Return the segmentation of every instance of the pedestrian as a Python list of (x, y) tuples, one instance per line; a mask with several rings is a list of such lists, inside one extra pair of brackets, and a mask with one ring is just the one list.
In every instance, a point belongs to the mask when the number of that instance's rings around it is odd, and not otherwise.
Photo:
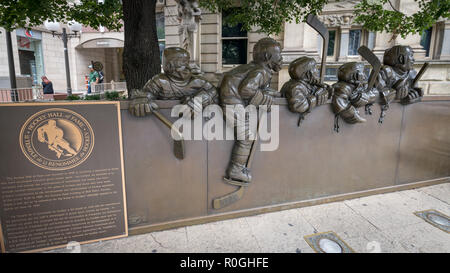
[(51, 81), (45, 76), (42, 76), (41, 79), (42, 79), (43, 93), (46, 94), (54, 94), (53, 86)]
[(92, 84), (98, 84), (99, 82), (99, 77), (100, 79), (98, 72), (94, 69), (92, 65), (89, 65), (88, 67), (90, 70), (89, 78), (88, 89), (88, 94), (90, 94), (92, 90)]

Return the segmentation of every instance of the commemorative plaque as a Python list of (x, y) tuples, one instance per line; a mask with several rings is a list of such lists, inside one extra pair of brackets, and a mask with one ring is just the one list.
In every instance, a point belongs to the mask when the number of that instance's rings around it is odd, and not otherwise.
[(82, 103), (38, 103), (0, 104), (0, 236), (2, 252), (23, 252), (43, 250), (66, 246), (70, 242), (84, 243), (128, 236), (127, 224), (120, 111), (119, 102), (84, 102)]

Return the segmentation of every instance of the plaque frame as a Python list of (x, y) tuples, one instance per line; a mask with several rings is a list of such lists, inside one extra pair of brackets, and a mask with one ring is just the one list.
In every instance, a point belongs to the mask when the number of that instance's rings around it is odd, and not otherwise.
[[(95, 104), (99, 105), (115, 105), (117, 115), (118, 135), (120, 159), (121, 175), (120, 173), (121, 180), (122, 192), (124, 224), (124, 233), (125, 234), (98, 238), (96, 239), (77, 242), (81, 245), (102, 241), (128, 237), (129, 233), (128, 222), (125, 177), (125, 171), (123, 145), (122, 123), (120, 107), (120, 101), (98, 101), (76, 102), (64, 102), (40, 102), (0, 103), (0, 107), (30, 106), (49, 106), (62, 107), (70, 105), (91, 105)], [(30, 253), (41, 252), (66, 247), (67, 244), (63, 245), (57, 245), (43, 248), (21, 251), (18, 253)], [(0, 253), (7, 253), (6, 251), (5, 240), (2, 228), (2, 222), (0, 217)]]

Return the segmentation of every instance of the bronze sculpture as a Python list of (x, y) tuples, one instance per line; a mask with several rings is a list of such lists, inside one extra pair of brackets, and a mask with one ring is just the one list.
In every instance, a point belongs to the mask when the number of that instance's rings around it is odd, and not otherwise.
[(153, 100), (172, 100), (179, 99), (190, 108), (193, 114), (197, 114), (206, 106), (217, 102), (218, 97), (216, 87), (202, 77), (192, 73), (189, 65), (190, 55), (186, 50), (176, 47), (165, 49), (163, 55), (163, 67), (164, 73), (157, 74), (145, 84), (142, 90), (133, 90), (129, 109), (130, 113), (136, 116), (144, 116), (151, 113), (159, 108)]
[(230, 162), (226, 172), (226, 177), (236, 185), (247, 185), (251, 180), (251, 175), (250, 171), (246, 166), (253, 140), (249, 140), (250, 131), (248, 128), (249, 121), (247, 116), (244, 121), (246, 127), (244, 131), (245, 136), (238, 136), (239, 132), (237, 129), (238, 117), (227, 115), (225, 108), (228, 105), (241, 105), (245, 107), (250, 104), (256, 106), (263, 105), (267, 105), (269, 110), (275, 96), (279, 96), (279, 92), (269, 87), (273, 73), (278, 72), (281, 68), (282, 63), (281, 48), (280, 44), (272, 38), (264, 38), (255, 43), (253, 54), (253, 61), (248, 64), (241, 65), (225, 73), (219, 89), (221, 104), (224, 110), (225, 118), (230, 124), (234, 124), (235, 138), (236, 138)]
[[(253, 50), (253, 60), (248, 64), (241, 65), (225, 73), (221, 82), (219, 89), (220, 101), (223, 109), (224, 117), (228, 124), (232, 124), (234, 132), (235, 142), (232, 151), (231, 157), (224, 180), (231, 185), (239, 186), (238, 190), (213, 200), (213, 209), (219, 209), (229, 205), (241, 199), (244, 193), (244, 189), (248, 186), (252, 178), (250, 170), (254, 153), (255, 153), (257, 136), (253, 136), (249, 126), (250, 124), (249, 115), (235, 115), (234, 111), (226, 111), (227, 106), (240, 106), (245, 107), (249, 105), (253, 105), (257, 107), (265, 105), (269, 111), (275, 97), (281, 96), (279, 92), (269, 87), (273, 73), (281, 70), (282, 61), (281, 50), (281, 46), (278, 42), (271, 38), (263, 38), (256, 43)], [(237, 128), (240, 124), (246, 126), (243, 128)], [(260, 121), (258, 121), (258, 130), (259, 132)]]
[(216, 87), (200, 76), (193, 74), (189, 65), (190, 55), (186, 50), (176, 47), (165, 49), (163, 55), (163, 65), (164, 73), (157, 74), (145, 84), (142, 90), (133, 90), (131, 94), (131, 101), (129, 105), (129, 111), (133, 116), (141, 117), (153, 113), (157, 118), (178, 135), (178, 139), (174, 139), (174, 154), (179, 159), (183, 159), (185, 154), (184, 147), (184, 140), (180, 132), (175, 128), (171, 122), (158, 112), (158, 105), (153, 101), (159, 99), (163, 100), (180, 99), (182, 103), (189, 107), (189, 114), (193, 116), (197, 114), (201, 114), (203, 108), (211, 104), (216, 103), (218, 99)]
[(329, 85), (320, 83), (319, 69), (318, 71), (316, 62), (313, 58), (307, 57), (300, 57), (292, 62), (289, 66), (288, 72), (291, 78), (289, 81), (284, 84), (281, 90), (282, 95), (286, 97), (288, 102), (289, 111), (301, 114), (300, 122), (308, 112), (309, 114), (314, 107), (325, 104), (331, 95), (331, 89)]
[(385, 115), (385, 111), (389, 109), (389, 103), (396, 99), (400, 100), (403, 105), (420, 101), (423, 96), (423, 90), (417, 86), (416, 72), (413, 67), (414, 63), (413, 50), (408, 46), (397, 45), (385, 51), (383, 59), (383, 66), (377, 78), (376, 87), (380, 93), (380, 98), (382, 107), (382, 111), (379, 120), (382, 124)]
[(339, 67), (338, 72), (338, 82), (333, 85), (332, 109), (335, 114), (335, 131), (339, 131), (338, 120), (340, 116), (345, 121), (352, 124), (357, 123), (361, 123), (367, 121), (362, 117), (361, 117), (357, 108), (372, 104), (376, 100), (378, 93), (376, 89), (368, 87), (366, 77), (364, 73), (364, 64), (356, 62), (348, 62)]

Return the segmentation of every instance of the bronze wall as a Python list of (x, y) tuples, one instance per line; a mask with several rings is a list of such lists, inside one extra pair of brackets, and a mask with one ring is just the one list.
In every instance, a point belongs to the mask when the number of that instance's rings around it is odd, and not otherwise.
[[(373, 106), (373, 116), (366, 116), (368, 121), (363, 124), (349, 125), (341, 121), (340, 134), (333, 131), (334, 116), (329, 105), (320, 106), (307, 116), (299, 129), (297, 124), (298, 115), (289, 112), (286, 106), (280, 107), (280, 144), (278, 150), (271, 152), (256, 152), (252, 168), (253, 179), (242, 200), (220, 210), (212, 209), (212, 200), (237, 189), (223, 182), (223, 176), (230, 157), (233, 141), (186, 141), (186, 159), (179, 161), (173, 154), (169, 130), (154, 117), (136, 118), (128, 114), (126, 102), (122, 104), (122, 119), (128, 215), (131, 232), (157, 225), (161, 228), (200, 222), (202, 218), (214, 220), (215, 214), (227, 219), (240, 211), (257, 211), (261, 208), (319, 198), (328, 198), (338, 195), (396, 186), (450, 176), (450, 97), (428, 98), (422, 102), (406, 106), (393, 103), (382, 125), (378, 124), (379, 106)], [(178, 102), (159, 101), (163, 115), (169, 117), (171, 107)], [(277, 104), (286, 105), (285, 99), (279, 99)]]

